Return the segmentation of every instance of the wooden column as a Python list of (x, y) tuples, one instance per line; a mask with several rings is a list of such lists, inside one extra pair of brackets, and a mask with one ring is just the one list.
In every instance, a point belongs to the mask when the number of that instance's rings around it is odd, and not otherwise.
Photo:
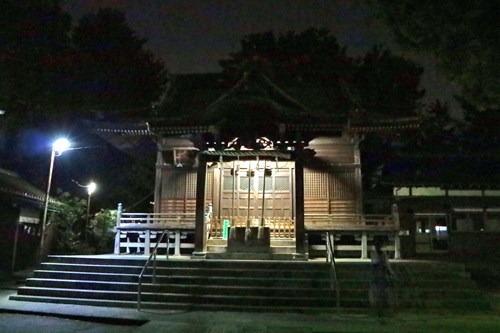
[(400, 232), (396, 231), (395, 234), (394, 254), (394, 259), (401, 259), (401, 243), (399, 233)]
[(157, 159), (155, 167), (156, 168), (155, 173), (155, 180), (154, 201), (154, 213), (161, 213), (161, 198), (162, 176), (162, 172), (163, 158), (162, 153), (160, 149), (158, 149), (157, 154)]
[(305, 259), (304, 236), (305, 231), (304, 220), (304, 168), (302, 158), (300, 154), (295, 162), (295, 172), (294, 176), (295, 184), (295, 228), (296, 248), (296, 252), (294, 255), (294, 259)]
[(368, 259), (368, 241), (367, 232), (365, 231), (362, 232), (361, 243), (361, 259)]
[(399, 210), (397, 205), (393, 204), (391, 207), (392, 216), (394, 223), (395, 232), (395, 236), (394, 251), (395, 249), (394, 255), (394, 259), (400, 259), (401, 257), (401, 243), (399, 233), (400, 229)]
[(356, 209), (356, 214), (363, 214), (363, 197), (362, 182), (361, 163), (361, 159), (359, 147), (359, 141), (356, 141), (353, 148), (354, 150), (354, 163), (355, 185), (355, 191), (356, 199), (355, 197)]
[[(116, 228), (114, 251), (115, 256), (120, 254), (120, 242), (121, 230), (118, 228)], [(119, 203), (117, 208), (117, 212), (116, 227), (120, 227), (121, 216), (123, 208), (123, 204)]]
[(181, 231), (179, 230), (177, 230), (174, 232), (175, 236), (174, 253), (175, 256), (180, 256), (181, 254), (180, 250), (181, 246)]
[(195, 227), (195, 248), (193, 253), (193, 257), (197, 257), (206, 258), (206, 242), (205, 209), (205, 199), (206, 177), (207, 171), (206, 173), (207, 162), (206, 157), (200, 153), (198, 156), (198, 168), (197, 172), (196, 195), (196, 204)]
[(151, 243), (151, 238), (150, 240), (151, 233), (149, 229), (145, 231), (145, 236), (144, 253), (146, 255), (150, 255)]

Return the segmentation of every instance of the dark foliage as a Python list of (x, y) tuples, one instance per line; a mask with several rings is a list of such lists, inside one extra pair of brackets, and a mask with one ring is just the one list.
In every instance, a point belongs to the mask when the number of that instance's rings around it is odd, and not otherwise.
[(376, 9), (392, 31), (401, 45), (417, 52), (424, 52), (432, 55), (437, 60), (439, 68), (449, 79), (460, 87), (462, 98), (479, 110), (500, 109), (500, 44), (500, 26), (498, 22), (498, 14), (500, 10), (500, 2), (487, 0), (469, 1), (446, 0), (434, 1), (430, 0), (422, 1), (406, 0), (400, 1), (376, 0), (366, 0)]
[[(374, 46), (364, 57), (355, 58), (347, 55), (346, 48), (339, 45), (335, 37), (327, 31), (311, 28), (300, 33), (290, 32), (277, 36), (271, 32), (252, 34), (244, 37), (241, 42), (241, 50), (231, 54), (228, 59), (220, 61), (228, 85), (234, 84), (244, 73), (256, 68), (286, 90), (290, 90), (291, 95), (298, 98), (303, 104), (311, 108), (313, 112), (331, 115), (344, 115), (356, 108), (367, 118), (402, 117), (415, 114), (424, 93), (419, 87), (420, 77), (424, 70), (411, 61), (392, 54), (389, 50)], [(301, 92), (307, 92), (308, 96), (301, 97)], [(323, 101), (323, 105), (318, 105), (318, 100)]]

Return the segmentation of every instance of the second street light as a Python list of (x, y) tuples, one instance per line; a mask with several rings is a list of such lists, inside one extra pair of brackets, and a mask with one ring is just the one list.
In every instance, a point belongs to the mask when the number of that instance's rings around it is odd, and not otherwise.
[(87, 241), (87, 233), (89, 222), (90, 202), (91, 197), (92, 193), (94, 193), (96, 189), (96, 183), (92, 182), (86, 186), (88, 195), (87, 206), (86, 220), (85, 227), (85, 241)]
[(47, 185), (47, 190), (45, 199), (43, 216), (42, 223), (41, 237), (40, 241), (39, 260), (40, 261), (43, 255), (45, 235), (45, 230), (47, 221), (47, 217), (49, 201), (51, 185), (54, 162), (56, 156), (60, 156), (64, 151), (68, 150), (70, 146), (70, 142), (64, 138), (60, 138), (55, 141), (52, 146), (50, 163), (48, 180)]

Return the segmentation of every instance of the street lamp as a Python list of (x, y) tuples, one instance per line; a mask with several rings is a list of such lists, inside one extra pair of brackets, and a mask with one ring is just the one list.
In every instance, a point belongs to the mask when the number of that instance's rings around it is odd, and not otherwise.
[(90, 202), (91, 194), (95, 192), (96, 188), (96, 185), (93, 181), (86, 186), (88, 195), (87, 206), (86, 222), (85, 227), (85, 241), (87, 241), (87, 230), (88, 228), (89, 218)]
[(59, 156), (70, 147), (70, 143), (67, 139), (63, 138), (59, 138), (53, 143), (52, 147), (50, 164), (46, 196), (45, 198), (43, 218), (42, 221), (42, 227), (40, 245), (39, 257), (39, 261), (41, 261), (44, 244), (45, 232), (47, 217), (49, 201), (50, 192), (52, 177), (54, 162), (56, 156)]

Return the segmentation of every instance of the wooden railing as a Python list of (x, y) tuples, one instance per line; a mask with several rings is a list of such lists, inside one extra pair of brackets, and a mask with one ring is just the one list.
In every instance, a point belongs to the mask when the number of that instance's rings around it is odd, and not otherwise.
[[(295, 239), (295, 224), (293, 219), (285, 217), (265, 217), (264, 226), (269, 228), (271, 238), (276, 239)], [(207, 229), (209, 233), (209, 238), (216, 239), (223, 238), (224, 232), (224, 221), (226, 221), (226, 227), (243, 227), (247, 226), (248, 217), (244, 216), (223, 216), (221, 217), (212, 217), (207, 223)], [(260, 218), (251, 216), (250, 219), (250, 226), (253, 227), (259, 226)]]
[[(186, 238), (186, 234), (194, 232), (195, 226), (195, 213), (172, 212), (168, 213), (129, 213), (122, 212), (121, 203), (118, 207), (118, 211), (115, 229), (116, 234), (115, 239), (114, 254), (120, 254), (123, 248), (127, 250), (133, 249), (139, 252), (142, 248), (145, 255), (149, 255), (152, 244), (163, 230), (170, 229), (169, 237), (175, 238), (174, 244), (168, 245), (164, 242), (159, 244), (159, 248), (166, 248), (167, 253), (170, 249), (170, 245), (174, 248), (174, 255), (181, 255), (181, 248), (194, 248), (194, 243), (180, 243)], [(137, 241), (131, 240), (133, 236)]]
[(391, 215), (379, 215), (371, 214), (373, 215), (357, 214), (305, 214), (304, 218), (305, 224), (307, 229), (365, 229), (388, 228), (390, 229), (399, 227), (396, 219)]
[(125, 224), (158, 224), (170, 227), (185, 226), (191, 226), (194, 228), (195, 217), (195, 213), (171, 212), (167, 213), (121, 213), (119, 219), (118, 225), (116, 226), (121, 226)]

